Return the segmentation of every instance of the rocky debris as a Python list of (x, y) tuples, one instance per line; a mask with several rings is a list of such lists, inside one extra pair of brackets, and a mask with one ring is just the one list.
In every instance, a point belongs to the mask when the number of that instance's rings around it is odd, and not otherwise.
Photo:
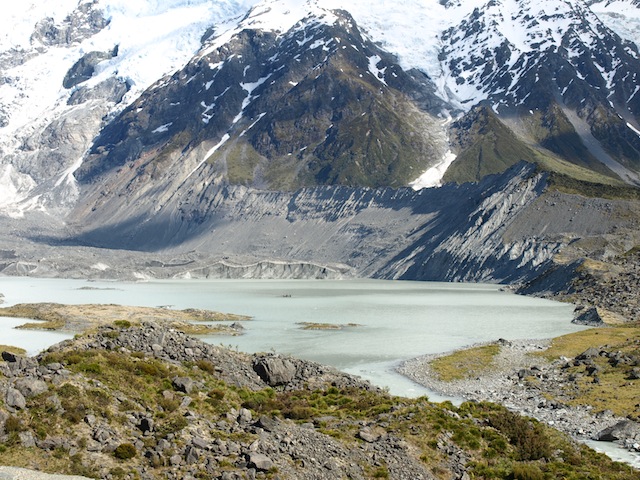
[[(599, 357), (630, 362), (638, 361), (615, 352), (611, 352), (598, 348), (589, 348), (574, 358), (547, 362), (542, 357), (531, 357), (529, 353), (545, 350), (549, 342), (537, 340), (520, 340), (501, 345), (500, 353), (494, 361), (495, 368), (479, 377), (450, 382), (440, 381), (430, 369), (429, 362), (441, 355), (430, 355), (407, 361), (399, 368), (399, 372), (430, 389), (453, 398), (499, 403), (516, 412), (535, 418), (568, 434), (575, 438), (583, 440), (597, 439), (611, 428), (620, 436), (615, 441), (628, 448), (639, 451), (634, 445), (639, 445), (640, 423), (615, 416), (611, 411), (596, 412), (588, 405), (570, 405), (562, 401), (564, 387), (573, 383), (577, 377), (567, 372), (570, 366), (584, 366), (584, 375), (593, 377), (593, 381), (597, 383), (599, 369), (592, 360)], [(613, 428), (619, 424), (626, 428)], [(557, 400), (549, 400), (550, 395)]]
[[(268, 386), (276, 387), (281, 390), (293, 390), (303, 388), (323, 388), (327, 384), (332, 384), (340, 388), (354, 387), (366, 390), (378, 389), (369, 383), (330, 367), (307, 361), (275, 355), (258, 354), (251, 356), (208, 344), (178, 331), (146, 322), (138, 329), (129, 330), (110, 326), (104, 327), (97, 333), (87, 337), (83, 348), (89, 349), (100, 348), (111, 350), (118, 350), (144, 352), (157, 358), (174, 362), (188, 362), (207, 361), (213, 365), (217, 374), (226, 382), (232, 385), (254, 389), (259, 389)], [(173, 379), (174, 384), (178, 382), (180, 391), (187, 393), (197, 387), (186, 379)], [(66, 341), (52, 348), (63, 348), (71, 341)]]
[[(46, 433), (33, 431), (23, 423), (17, 429), (14, 418), (12, 429), (18, 430), (16, 440), (22, 447), (76, 455), (101, 478), (109, 478), (111, 469), (119, 465), (114, 459), (134, 459), (136, 475), (147, 480), (158, 478), (174, 480), (191, 478), (234, 479), (260, 478), (277, 473), (277, 477), (316, 480), (341, 478), (368, 479), (372, 469), (383, 469), (392, 478), (430, 479), (434, 478), (407, 443), (391, 434), (375, 419), (362, 423), (347, 419), (342, 421), (346, 431), (355, 431), (351, 440), (341, 441), (321, 431), (321, 419), (301, 423), (267, 414), (255, 416), (246, 408), (227, 407), (216, 414), (205, 415), (191, 407), (209, 397), (200, 381), (183, 374), (171, 377), (169, 389), (160, 393), (168, 410), (150, 413), (142, 404), (118, 391), (110, 390), (100, 382), (66, 370), (62, 363), (47, 361), (48, 356), (67, 352), (80, 358), (92, 350), (120, 353), (125, 357), (156, 359), (199, 372), (199, 364), (218, 379), (227, 381), (236, 388), (263, 392), (271, 383), (284, 392), (310, 388), (323, 382), (323, 387), (339, 385), (359, 391), (375, 389), (368, 383), (314, 363), (276, 355), (246, 355), (205, 344), (180, 332), (150, 324), (144, 324), (139, 327), (123, 328), (102, 327), (95, 333), (59, 343), (34, 359), (5, 354), (0, 380), (0, 441), (7, 441), (8, 437), (3, 427), (12, 415), (32, 415), (38, 407), (57, 415), (74, 416), (76, 423), (72, 429)], [(72, 406), (67, 396), (80, 396), (87, 391), (113, 403), (117, 415)], [(167, 433), (166, 417), (172, 410), (180, 427)], [(255, 365), (263, 365), (270, 375), (264, 380), (254, 371)], [(465, 472), (464, 464), (456, 465), (457, 470)]]
[[(570, 301), (577, 304), (589, 306), (578, 311), (579, 315), (584, 312), (587, 322), (593, 321), (598, 322), (597, 318), (602, 316), (603, 311), (611, 313), (623, 321), (637, 321), (640, 317), (640, 297), (637, 293), (640, 289), (640, 249), (635, 248), (623, 254), (611, 257), (596, 262), (596, 268), (589, 268), (590, 263), (586, 261), (582, 262), (583, 266), (577, 270), (575, 276), (570, 282), (570, 288), (565, 291), (555, 292), (553, 296), (557, 299)], [(593, 312), (592, 307), (599, 309), (597, 317)]]

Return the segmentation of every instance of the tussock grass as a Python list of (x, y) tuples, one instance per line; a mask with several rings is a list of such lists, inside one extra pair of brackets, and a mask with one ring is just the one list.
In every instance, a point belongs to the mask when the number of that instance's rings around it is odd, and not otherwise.
[[(268, 388), (258, 391), (228, 385), (218, 377), (214, 364), (203, 361), (183, 364), (164, 362), (139, 352), (129, 353), (104, 350), (70, 350), (48, 353), (41, 363), (59, 362), (74, 374), (64, 383), (51, 386), (49, 391), (28, 400), (28, 409), (16, 413), (12, 425), (13, 439), (0, 447), (3, 461), (6, 465), (26, 466), (37, 464), (45, 471), (92, 475), (88, 467), (84, 470), (82, 459), (91, 455), (85, 449), (91, 438), (91, 428), (83, 420), (89, 412), (121, 434), (119, 451), (100, 455), (100, 465), (94, 461), (91, 465), (102, 477), (107, 470), (117, 477), (145, 466), (153, 478), (166, 478), (171, 467), (165, 464), (150, 465), (142, 451), (131, 447), (132, 440), (126, 432), (135, 427), (127, 419), (134, 412), (145, 412), (154, 419), (154, 431), (144, 437), (145, 445), (154, 445), (161, 439), (171, 438), (178, 446), (190, 427), (181, 403), (184, 394), (175, 389), (171, 380), (174, 376), (189, 376), (200, 385), (190, 394), (191, 402), (188, 409), (206, 418), (207, 425), (214, 425), (233, 409), (235, 413), (242, 407), (252, 409), (255, 418), (261, 415), (273, 415), (300, 423), (313, 423), (318, 434), (325, 433), (349, 448), (360, 448), (364, 442), (357, 435), (364, 424), (372, 431), (406, 443), (408, 451), (427, 466), (437, 478), (449, 478), (450, 447), (464, 450), (471, 478), (599, 478), (629, 480), (637, 478), (637, 472), (575, 444), (557, 431), (531, 420), (511, 413), (497, 405), (481, 402), (469, 402), (457, 407), (448, 402), (433, 404), (425, 398), (409, 399), (393, 396), (384, 391), (355, 388), (341, 388), (326, 383), (323, 388), (283, 391)], [(73, 456), (64, 451), (47, 452), (22, 447), (17, 435), (23, 429), (29, 429), (40, 438), (74, 433), (79, 453)], [(249, 431), (211, 431), (218, 438), (249, 444), (257, 438)], [(471, 350), (475, 359), (484, 358), (489, 365), (499, 345), (486, 345)], [(373, 478), (385, 478), (392, 473), (381, 464), (367, 470)], [(221, 458), (219, 465), (231, 467), (232, 458)], [(50, 399), (55, 396), (62, 408), (56, 407)]]
[(621, 348), (634, 338), (638, 339), (640, 334), (640, 324), (628, 324), (623, 326), (596, 328), (581, 331), (564, 335), (553, 339), (549, 348), (546, 350), (537, 354), (551, 360), (563, 357), (573, 358), (591, 347), (606, 347), (614, 351)]
[(476, 377), (490, 370), (493, 366), (494, 357), (500, 352), (500, 347), (496, 344), (490, 344), (457, 351), (445, 356), (437, 358), (430, 363), (431, 369), (438, 376), (441, 381), (452, 381)]
[[(565, 385), (562, 392), (563, 400), (572, 405), (592, 405), (596, 411), (610, 410), (619, 416), (640, 419), (640, 407), (638, 403), (638, 389), (640, 381), (630, 380), (629, 375), (633, 366), (623, 362), (617, 365), (612, 364), (606, 356), (598, 356), (591, 359), (599, 369), (598, 382), (594, 383), (592, 376), (585, 375), (585, 367), (581, 365), (568, 367), (566, 373), (575, 375), (576, 381)], [(640, 325), (636, 323), (613, 327), (597, 328), (566, 335), (554, 339), (549, 349), (539, 354), (551, 360), (563, 357), (572, 358), (592, 347), (611, 352), (620, 352), (626, 355), (640, 358)]]
[(13, 346), (5, 345), (0, 344), (0, 352), (4, 351), (19, 355), (24, 355), (26, 354), (26, 350), (22, 348)]

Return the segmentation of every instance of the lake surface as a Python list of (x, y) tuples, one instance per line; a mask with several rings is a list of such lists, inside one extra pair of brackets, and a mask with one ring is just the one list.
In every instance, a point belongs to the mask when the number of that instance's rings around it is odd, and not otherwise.
[[(125, 283), (4, 277), (0, 279), (0, 293), (5, 294), (5, 305), (28, 302), (91, 303), (110, 303), (141, 306), (166, 306), (177, 309), (200, 308), (253, 316), (253, 321), (243, 322), (245, 334), (241, 336), (208, 336), (203, 339), (210, 343), (227, 345), (246, 352), (275, 351), (332, 365), (344, 371), (364, 377), (379, 385), (388, 387), (392, 393), (407, 396), (427, 395), (435, 401), (441, 398), (395, 373), (394, 369), (401, 361), (420, 355), (447, 351), (476, 343), (499, 339), (546, 338), (585, 328), (571, 324), (573, 306), (542, 299), (524, 297), (501, 291), (496, 285), (364, 280), (186, 280)], [(0, 318), (0, 343), (20, 346), (34, 354), (70, 335), (12, 329), (20, 320)], [(303, 330), (301, 322), (326, 323), (341, 325), (358, 324), (338, 330)]]

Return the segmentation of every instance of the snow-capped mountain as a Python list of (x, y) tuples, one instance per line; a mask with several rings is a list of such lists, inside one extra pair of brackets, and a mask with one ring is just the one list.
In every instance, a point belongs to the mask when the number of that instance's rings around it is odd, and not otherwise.
[(126, 2), (119, 0), (58, 0), (14, 5), (2, 19), (0, 43), (0, 210), (14, 217), (34, 208), (64, 215), (76, 207), (75, 220), (92, 211), (119, 215), (140, 198), (152, 195), (155, 210), (185, 202), (183, 197), (223, 183), (289, 190), (309, 185), (334, 184), (361, 186), (437, 186), (444, 180), (463, 181), (499, 171), (523, 159), (553, 168), (571, 162), (587, 177), (594, 171), (613, 182), (640, 183), (639, 63), (631, 20), (640, 17), (634, 1), (585, 2), (578, 0), (480, 0), (468, 1), (409, 0), (398, 5), (387, 1), (293, 0), (233, 1), (165, 0)]

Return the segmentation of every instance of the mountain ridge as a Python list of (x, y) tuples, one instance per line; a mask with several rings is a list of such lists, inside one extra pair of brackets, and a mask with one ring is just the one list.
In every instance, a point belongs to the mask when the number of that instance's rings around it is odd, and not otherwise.
[[(552, 211), (567, 235), (521, 237), (517, 246), (504, 239), (503, 221), (513, 222), (499, 204), (524, 213), (539, 199), (551, 196), (546, 171), (585, 193), (639, 184), (640, 158), (636, 95), (640, 63), (637, 46), (612, 31), (592, 9), (600, 9), (616, 25), (614, 13), (627, 8), (630, 19), (638, 6), (628, 2), (582, 4), (573, 0), (462, 2), (411, 1), (402, 8), (358, 0), (347, 6), (337, 0), (187, 3), (167, 0), (135, 9), (112, 0), (71, 2), (60, 0), (71, 14), (58, 14), (45, 21), (34, 21), (30, 35), (3, 43), (0, 59), (6, 67), (0, 87), (2, 108), (11, 110), (0, 130), (0, 210), (19, 231), (36, 231), (30, 238), (40, 245), (76, 244), (143, 252), (202, 252), (212, 264), (226, 256), (260, 262), (341, 264), (359, 275), (398, 278), (517, 282), (541, 273), (573, 239), (592, 231), (585, 218), (577, 228), (566, 223), (565, 213)], [(41, 97), (17, 95), (29, 85), (32, 66), (46, 59), (52, 81)], [(178, 41), (178, 47), (144, 76), (145, 65), (158, 54), (141, 38)], [(156, 30), (117, 36), (124, 28), (163, 23), (171, 15), (177, 23), (163, 38)], [(435, 204), (428, 219), (407, 206), (422, 193)], [(308, 220), (280, 202), (304, 203)], [(31, 118), (19, 109), (21, 105), (32, 105)], [(331, 232), (336, 235), (334, 243), (321, 243)], [(624, 231), (635, 220), (620, 219)], [(283, 219), (283, 235), (272, 236)], [(308, 249), (299, 243), (300, 236), (309, 239)], [(359, 215), (370, 220), (349, 224)], [(40, 227), (42, 214), (51, 216)]]

